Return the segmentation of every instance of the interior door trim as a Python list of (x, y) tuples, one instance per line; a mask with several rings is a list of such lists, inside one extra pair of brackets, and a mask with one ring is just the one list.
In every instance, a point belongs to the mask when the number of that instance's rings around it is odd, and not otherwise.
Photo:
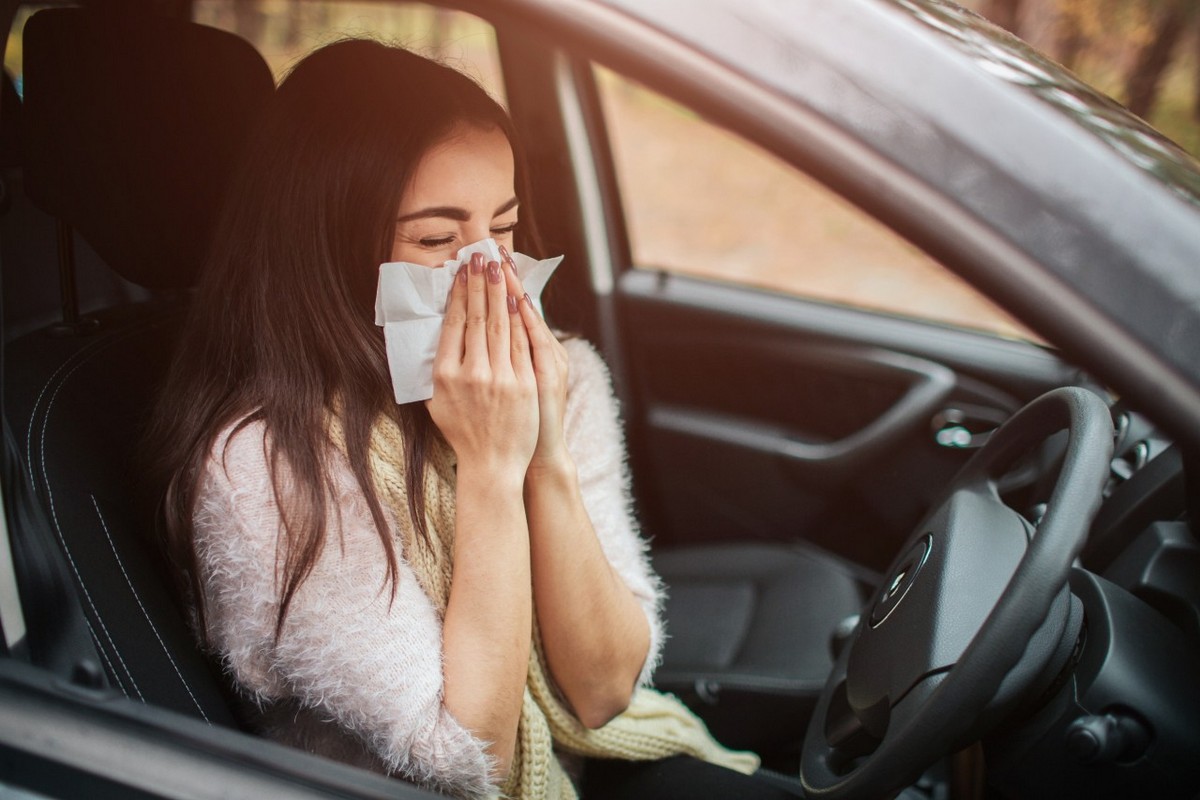
[(1005, 385), (1027, 399), (1041, 393), (1045, 387), (1089, 382), (1079, 371), (1063, 362), (1053, 350), (1028, 342), (962, 329), (951, 329), (934, 323), (808, 300), (799, 297), (719, 283), (666, 272), (638, 269), (621, 274), (617, 292), (626, 314), (636, 314), (639, 330), (646, 322), (669, 330), (678, 327), (670, 315), (698, 312), (750, 326), (773, 328), (792, 336), (875, 348), (884, 341), (890, 350), (944, 365), (958, 373), (983, 377), (1003, 375)]

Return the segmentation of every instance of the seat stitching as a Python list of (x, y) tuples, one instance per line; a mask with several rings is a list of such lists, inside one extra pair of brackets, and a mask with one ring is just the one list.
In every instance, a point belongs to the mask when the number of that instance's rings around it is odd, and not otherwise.
[(89, 495), (101, 524), (104, 533), (124, 578), (132, 594), (155, 637), (175, 672), (200, 714), (206, 722), (211, 722), (181, 672), (144, 606), (125, 568), (122, 560), (116, 548), (105, 520), (94, 495)]
[(59, 524), (53, 490), (50, 484), (45, 458), (46, 452), (45, 437), (51, 411), (56, 401), (59, 392), (67, 379), (84, 364), (83, 360), (65, 375), (49, 399), (45, 413), (39, 442), (43, 480), (46, 486), (48, 500), (55, 531), (82, 592), (105, 636), (113, 649), (113, 653), (128, 677), (139, 699), (145, 699), (106, 626), (94, 602), (71, 553)]
[(33, 433), (36, 426), (37, 411), (45, 394), (60, 373), (70, 365), (74, 358), (72, 357), (60, 365), (44, 384), (39, 393), (31, 410), (27, 434), (26, 451), (29, 476), (32, 483), (36, 486), (36, 477), (34, 471), (33, 446)]
[(108, 672), (113, 675), (117, 686), (127, 698), (129, 694), (120, 678), (120, 675), (114, 667), (111, 660), (106, 652), (89, 619), (84, 614), (84, 621), (87, 626), (89, 634), (98, 652), (108, 667)]
[(73, 365), (82, 355), (90, 353), (95, 346), (85, 348), (72, 354), (68, 359), (58, 366), (44, 384), (37, 397), (31, 410), (29, 425), (27, 431), (27, 461), (29, 468), (31, 480), (35, 480), (33, 454), (33, 433), (36, 426), (37, 411), (47, 392), (62, 372)]
[(112, 336), (105, 341), (97, 342), (74, 353), (70, 357), (57, 367), (43, 385), (31, 409), (29, 424), (27, 430), (26, 454), (30, 480), (36, 483), (34, 471), (33, 446), (33, 434), (36, 427), (37, 412), (40, 405), (47, 392), (61, 373), (68, 367), (72, 367), (72, 372), (80, 366), (76, 361), (81, 361), (94, 352), (109, 347), (130, 337), (155, 320), (150, 319)]

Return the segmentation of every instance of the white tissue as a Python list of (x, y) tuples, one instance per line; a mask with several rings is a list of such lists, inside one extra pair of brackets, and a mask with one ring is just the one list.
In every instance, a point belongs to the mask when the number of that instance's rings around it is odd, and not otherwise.
[[(445, 261), (441, 269), (405, 262), (384, 263), (380, 267), (376, 304), (376, 324), (384, 328), (386, 348), (395, 398), (397, 404), (427, 400), (433, 395), (433, 364), (449, 292), (459, 268), (468, 262), (472, 254), (478, 252), (488, 261), (503, 262), (497, 244), (492, 237), (460, 248), (454, 259)], [(540, 261), (519, 253), (511, 253), (518, 276), (537, 309), (541, 313), (540, 295), (552, 273), (562, 260), (562, 256)]]

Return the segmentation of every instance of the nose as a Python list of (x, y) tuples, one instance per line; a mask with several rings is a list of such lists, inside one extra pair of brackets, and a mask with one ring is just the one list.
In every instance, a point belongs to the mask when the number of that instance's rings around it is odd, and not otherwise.
[(492, 235), (489, 225), (485, 223), (472, 223), (466, 223), (462, 233), (465, 244), (471, 244), (482, 240), (488, 238)]

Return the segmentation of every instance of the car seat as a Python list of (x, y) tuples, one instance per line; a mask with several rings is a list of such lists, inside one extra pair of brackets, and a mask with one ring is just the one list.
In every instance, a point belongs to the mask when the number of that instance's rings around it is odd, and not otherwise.
[(180, 288), (190, 285), (201, 263), (224, 188), (252, 119), (275, 88), (267, 64), (248, 43), (228, 33), (168, 18), (135, 17), (74, 8), (42, 10), (31, 17), (24, 32), (24, 188), (30, 200), (57, 220), (61, 230), (76, 229), (115, 272), (136, 285), (156, 290), (152, 299), (119, 305), (85, 319), (72, 312), (74, 267), (69, 236), (60, 236), (59, 264), (45, 251), (23, 264), (5, 264), (6, 275), (18, 270), (59, 270), (66, 290), (65, 322), (18, 337), (5, 347), (5, 414), (36, 501), (44, 513), (45, 529), (20, 531), (22, 537), (42, 536), (61, 551), (107, 681), (130, 697), (226, 725), (235, 725), (219, 681), (195, 645), (168, 588), (150, 541), (153, 514), (138, 495), (143, 480), (134, 454), (157, 382), (166, 369), (187, 302)]
[(654, 553), (654, 566), (668, 588), (666, 615), (668, 637), (655, 679), (658, 688), (675, 693), (699, 714), (718, 738), (729, 746), (755, 750), (780, 767), (797, 753), (808, 721), (833, 665), (833, 645), (846, 624), (855, 619), (874, 583), (874, 575), (805, 542), (785, 543), (763, 541), (677, 546)]

